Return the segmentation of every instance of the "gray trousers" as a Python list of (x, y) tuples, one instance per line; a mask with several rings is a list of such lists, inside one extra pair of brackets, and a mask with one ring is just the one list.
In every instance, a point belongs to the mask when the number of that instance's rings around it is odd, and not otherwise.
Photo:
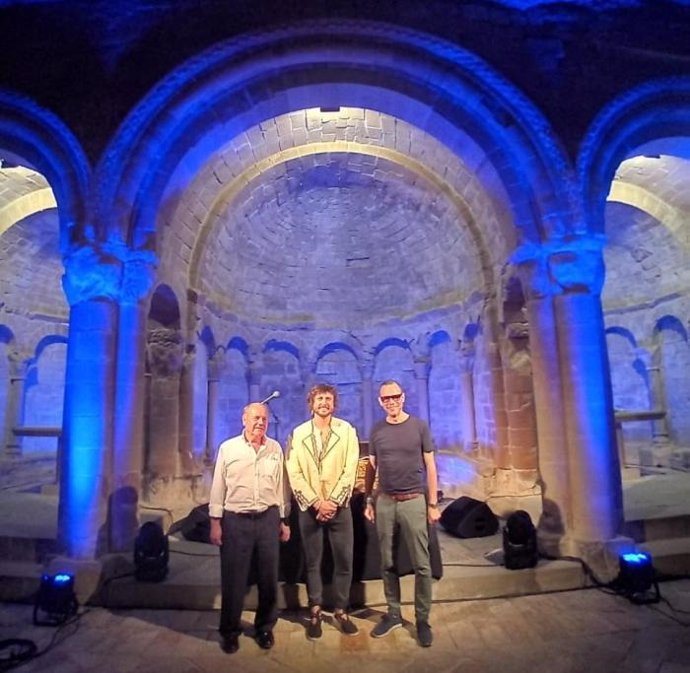
[(307, 574), (306, 580), (309, 606), (321, 606), (323, 602), (323, 583), (321, 570), (324, 546), (324, 538), (327, 534), (332, 554), (334, 566), (333, 584), (334, 594), (334, 606), (336, 610), (344, 610), (348, 607), (352, 579), (353, 557), (353, 528), (352, 513), (350, 509), (341, 507), (330, 521), (323, 523), (316, 521), (314, 510), (310, 508), (306, 511), (299, 511), (298, 517)]
[(415, 578), (415, 618), (417, 622), (428, 622), (432, 599), (432, 580), (429, 545), (426, 498), (422, 495), (410, 500), (398, 502), (382, 493), (376, 500), (376, 525), (381, 557), (383, 586), (389, 614), (397, 617), (401, 616), (401, 603), (400, 581), (395, 562), (395, 547), (396, 543), (405, 544), (414, 570)]

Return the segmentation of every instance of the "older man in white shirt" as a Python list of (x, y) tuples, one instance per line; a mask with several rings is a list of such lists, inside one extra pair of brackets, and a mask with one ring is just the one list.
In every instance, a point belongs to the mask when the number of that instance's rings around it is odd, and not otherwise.
[(289, 491), (285, 473), (283, 452), (278, 442), (267, 437), (268, 411), (265, 404), (253, 403), (245, 407), (242, 418), (244, 433), (225, 441), (219, 447), (210, 495), (209, 512), (211, 522), (210, 541), (220, 547), (222, 600), (219, 630), (222, 638), (222, 649), (229, 654), (238, 650), (243, 605), (250, 574), (250, 564), (255, 554), (258, 602), (254, 623), (256, 640), (261, 649), (270, 649), (274, 643), (273, 628), (277, 620), (277, 603), (280, 541), (289, 541), (290, 531), (287, 521), (289, 513)]

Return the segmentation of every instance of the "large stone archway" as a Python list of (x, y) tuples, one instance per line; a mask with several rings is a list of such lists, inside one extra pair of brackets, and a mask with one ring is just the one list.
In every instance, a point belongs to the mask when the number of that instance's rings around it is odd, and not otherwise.
[[(472, 346), (457, 355), (475, 380), (452, 389), (473, 395), (471, 407), (478, 419), (472, 439), (458, 438), (457, 445), (476, 446), (484, 468), (493, 472), (484, 493), (509, 508), (540, 497), (539, 473), (548, 480), (558, 513), (554, 534), (579, 551), (614, 539), (621, 517), (613, 428), (599, 300), (601, 250), (579, 208), (570, 168), (542, 117), (523, 96), (470, 54), (424, 35), (370, 23), (332, 24), (312, 23), (249, 36), (204, 53), (168, 77), (131, 113), (99, 163), (93, 197), (93, 225), (99, 248), (112, 258), (90, 282), (106, 290), (74, 304), (100, 317), (98, 346), (116, 388), (101, 401), (115, 428), (111, 440), (102, 425), (82, 440), (93, 449), (106, 438), (115, 459), (113, 488), (135, 488), (142, 444), (143, 373), (146, 297), (156, 265), (157, 282), (167, 284), (180, 301), (181, 324), (190, 360), (202, 332), (227, 351), (239, 340), (248, 345), (244, 372), (251, 397), (264, 397), (262, 387), (283, 375), (298, 398), (307, 380), (331, 373), (317, 354), (327, 353), (351, 372), (349, 382), (370, 407), (377, 378), (402, 368), (423, 416), (429, 404), (429, 363), (443, 363), (471, 330)], [(350, 254), (354, 269), (372, 257), (373, 287), (383, 287), (394, 266), (381, 271), (384, 259), (394, 258), (417, 274), (409, 287), (428, 285), (428, 296), (401, 293), (400, 308), (377, 300), (382, 316), (367, 315), (354, 328), (355, 295), (345, 311), (307, 311), (318, 303), (291, 302), (281, 316), (267, 313), (276, 291), (291, 292), (301, 285), (275, 282), (275, 269), (261, 277), (274, 290), (243, 304), (222, 297), (226, 285), (236, 294), (250, 291), (237, 251), (255, 245), (255, 238), (273, 241), (280, 268), (289, 264), (274, 227), (257, 215), (242, 229), (243, 203), (260, 204), (278, 220), (285, 212), (298, 213), (307, 191), (298, 185), (304, 178), (321, 203), (325, 190), (351, 189), (355, 172), (369, 188), (392, 184), (392, 202), (401, 218), (400, 231), (426, 240), (436, 235), (429, 223), (432, 218), (443, 242), (456, 227), (470, 260), (467, 279), (453, 262), (451, 244), (422, 257), (429, 272), (421, 275), (399, 241), (383, 256)], [(520, 268), (531, 321), (533, 392), (522, 349), (515, 368), (508, 361), (514, 352), (500, 347), (516, 324), (501, 322), (501, 277), (512, 263)], [(97, 519), (87, 524), (65, 516), (66, 537), (79, 540), (79, 553), (87, 553)], [(430, 218), (413, 226), (415, 209), (422, 197), (412, 189), (437, 197), (438, 211), (423, 209)], [(102, 301), (111, 286), (129, 290), (114, 311)], [(367, 251), (378, 245), (366, 227), (352, 229), (354, 241), (370, 240)], [(280, 221), (294, 235), (305, 236), (296, 216)], [(306, 238), (285, 247), (309, 260)], [(329, 263), (319, 251), (325, 277), (335, 273), (338, 249)], [(511, 419), (531, 424), (531, 432), (509, 432)], [(385, 198), (369, 204), (377, 218), (386, 216)], [(331, 114), (349, 129), (328, 134)], [(538, 459), (530, 413), (535, 414), (540, 446)], [(69, 512), (83, 508), (83, 501), (69, 494)], [(323, 220), (316, 220), (314, 241), (324, 240)], [(429, 337), (437, 333), (447, 333), (451, 349)], [(75, 270), (88, 261), (77, 253), (68, 260)], [(447, 264), (452, 280), (447, 284), (435, 264)], [(534, 394), (534, 408), (520, 414), (519, 406)], [(592, 516), (586, 504), (592, 493), (598, 505)], [(252, 305), (268, 320), (251, 320)], [(352, 349), (334, 349), (332, 345), (352, 340)], [(518, 467), (531, 473), (528, 479), (515, 478)], [(331, 248), (341, 245), (340, 233), (333, 233)], [(510, 456), (531, 455), (529, 465)], [(413, 206), (398, 209), (409, 195)], [(566, 364), (578, 362), (577, 376)], [(182, 375), (181, 387), (194, 378)], [(596, 471), (594, 486), (586, 477)]]

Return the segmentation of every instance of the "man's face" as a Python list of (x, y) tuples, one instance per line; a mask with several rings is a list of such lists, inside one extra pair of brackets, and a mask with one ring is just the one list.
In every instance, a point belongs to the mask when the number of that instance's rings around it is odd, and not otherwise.
[(314, 397), (312, 404), (312, 414), (325, 418), (333, 414), (335, 404), (334, 401), (334, 396), (329, 392), (319, 392)]
[(248, 440), (254, 442), (262, 442), (265, 436), (268, 422), (268, 414), (267, 409), (264, 405), (258, 404), (253, 404), (244, 412), (242, 419), (245, 435)]
[(381, 386), (379, 393), (379, 403), (386, 413), (388, 417), (396, 418), (402, 411), (405, 399), (404, 393), (397, 384), (389, 384)]

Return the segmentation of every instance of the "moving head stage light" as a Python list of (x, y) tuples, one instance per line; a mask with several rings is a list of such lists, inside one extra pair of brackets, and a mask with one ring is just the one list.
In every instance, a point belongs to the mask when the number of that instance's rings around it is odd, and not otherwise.
[(164, 580), (168, 573), (169, 547), (169, 541), (159, 524), (154, 522), (146, 522), (141, 527), (136, 538), (134, 550), (135, 576), (138, 581), (151, 582), (160, 582)]
[(504, 566), (508, 569), (522, 569), (537, 566), (538, 556), (537, 536), (535, 527), (528, 512), (518, 509), (509, 516), (503, 529)]

